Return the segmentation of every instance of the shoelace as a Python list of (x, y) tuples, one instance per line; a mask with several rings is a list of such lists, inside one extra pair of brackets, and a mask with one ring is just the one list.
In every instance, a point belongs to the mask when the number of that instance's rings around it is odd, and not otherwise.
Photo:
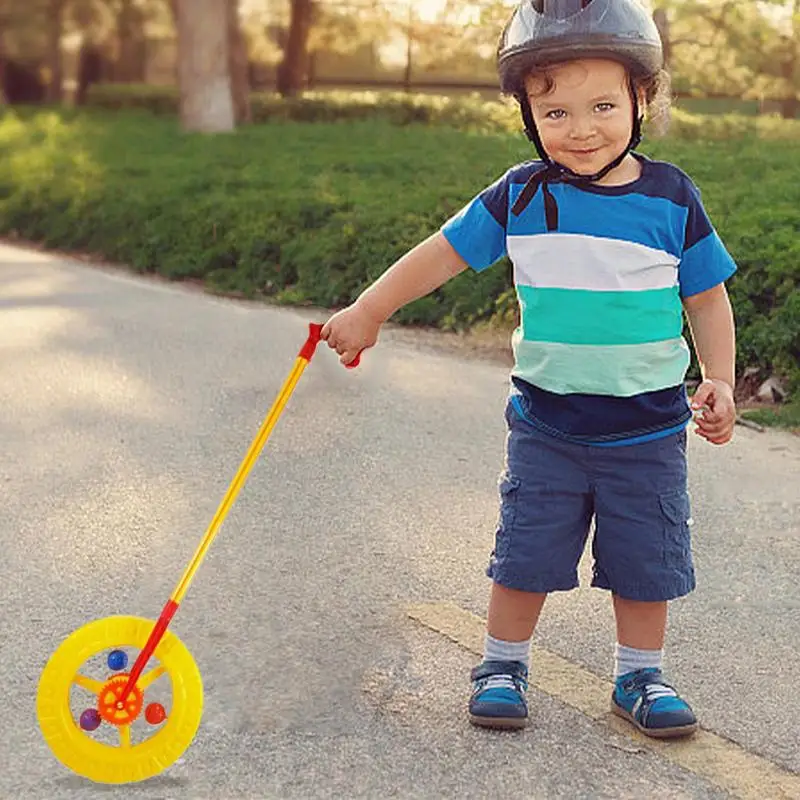
[(481, 687), (481, 691), (491, 689), (501, 688), (516, 691), (520, 691), (521, 687), (518, 680), (507, 674), (499, 674), (486, 677)]
[(648, 683), (643, 686), (644, 697), (648, 703), (654, 702), (658, 699), (665, 697), (677, 697), (676, 691), (668, 685), (663, 683)]

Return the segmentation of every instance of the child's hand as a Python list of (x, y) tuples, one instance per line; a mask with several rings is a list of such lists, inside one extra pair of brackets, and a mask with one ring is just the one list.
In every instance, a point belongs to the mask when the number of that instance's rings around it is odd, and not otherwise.
[(333, 315), (322, 328), (321, 338), (327, 341), (329, 347), (336, 350), (340, 357), (340, 362), (345, 366), (353, 362), (359, 353), (366, 348), (372, 347), (376, 343), (382, 322), (373, 316), (358, 301), (352, 305)]
[(700, 385), (692, 398), (691, 405), (692, 410), (702, 412), (695, 415), (696, 433), (711, 443), (720, 445), (729, 442), (732, 437), (736, 418), (736, 411), (732, 387), (724, 381), (715, 379), (705, 379)]

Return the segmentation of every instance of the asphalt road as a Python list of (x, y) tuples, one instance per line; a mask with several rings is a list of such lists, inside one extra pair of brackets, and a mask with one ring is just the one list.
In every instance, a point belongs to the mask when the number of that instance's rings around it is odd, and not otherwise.
[[(465, 642), (409, 617), (408, 607), (446, 603), (483, 618), (489, 583), (484, 573), (496, 515), (496, 482), (502, 464), (507, 367), (411, 344), (408, 335), (388, 330), (357, 371), (344, 371), (327, 349), (318, 351), (171, 626), (193, 653), (205, 681), (205, 708), (200, 730), (184, 756), (163, 774), (141, 784), (115, 788), (93, 784), (67, 771), (50, 753), (36, 725), (35, 701), (38, 678), (49, 655), (69, 633), (93, 619), (119, 613), (156, 617), (184, 568), (306, 336), (312, 315), (210, 297), (191, 290), (9, 246), (0, 246), (0, 520), (1, 684), (0, 798), (693, 798), (800, 797), (800, 488), (800, 440), (787, 434), (739, 429), (732, 445), (717, 449), (691, 436), (691, 481), (698, 591), (674, 605), (668, 645), (668, 674), (690, 700), (715, 746), (696, 768), (669, 755), (692, 750), (653, 750), (638, 745), (607, 718), (588, 715), (563, 680), (559, 693), (547, 693), (549, 674), (531, 692), (532, 725), (518, 736), (474, 730), (466, 721), (467, 675), (477, 657)], [(545, 651), (563, 658), (582, 676), (609, 678), (614, 637), (608, 598), (589, 587), (549, 599), (535, 642)], [(756, 767), (732, 778), (739, 755)]]

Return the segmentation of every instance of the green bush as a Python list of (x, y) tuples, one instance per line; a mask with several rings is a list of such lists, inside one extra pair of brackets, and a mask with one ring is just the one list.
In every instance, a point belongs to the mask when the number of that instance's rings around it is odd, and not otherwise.
[[(476, 94), (447, 96), (386, 91), (319, 91), (306, 93), (298, 98), (284, 99), (275, 93), (252, 93), (251, 98), (253, 121), (259, 123), (282, 121), (309, 122), (327, 122), (381, 119), (399, 125), (416, 123), (444, 125), (475, 132), (517, 132), (521, 130), (520, 117), (514, 102), (506, 99), (486, 100)], [(674, 107), (669, 132), (670, 138), (697, 140), (726, 140), (737, 138), (800, 139), (800, 121), (784, 120), (775, 115), (721, 114), (693, 114), (681, 107)], [(176, 88), (131, 84), (97, 84), (90, 89), (88, 100), (90, 106), (112, 110), (144, 110), (159, 115), (175, 115), (178, 111), (178, 93)]]
[[(520, 135), (458, 130), (450, 126), (401, 126), (381, 119), (305, 124), (283, 121), (245, 127), (231, 135), (207, 136), (181, 134), (175, 120), (141, 112), (94, 112), (6, 112), (0, 119), (0, 230), (61, 248), (80, 250), (175, 279), (200, 278), (213, 290), (330, 307), (345, 305), (407, 249), (437, 229), (454, 212), (513, 163), (529, 158), (532, 150)], [(708, 211), (741, 269), (729, 284), (739, 328), (740, 370), (752, 366), (789, 375), (794, 391), (800, 388), (800, 141), (764, 143), (754, 139), (698, 141), (670, 138), (648, 143), (643, 151), (680, 164), (700, 185)], [(483, 320), (510, 320), (515, 312), (508, 262), (478, 275), (465, 274), (397, 314), (397, 321), (461, 330)]]

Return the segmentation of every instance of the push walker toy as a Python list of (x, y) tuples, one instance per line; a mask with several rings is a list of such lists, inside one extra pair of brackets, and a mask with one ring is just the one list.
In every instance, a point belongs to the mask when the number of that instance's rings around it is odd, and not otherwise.
[[(311, 323), (309, 336), (226, 492), (200, 544), (157, 621), (131, 616), (112, 616), (88, 623), (65, 639), (46, 664), (37, 689), (37, 716), (43, 736), (56, 757), (70, 769), (94, 782), (118, 784), (149, 779), (174, 763), (192, 742), (201, 720), (203, 701), (202, 679), (195, 661), (183, 643), (167, 629), (215, 537), (315, 351), (321, 337), (322, 325)], [(128, 672), (127, 668), (132, 654), (138, 652)], [(358, 365), (358, 357), (349, 367)]]

